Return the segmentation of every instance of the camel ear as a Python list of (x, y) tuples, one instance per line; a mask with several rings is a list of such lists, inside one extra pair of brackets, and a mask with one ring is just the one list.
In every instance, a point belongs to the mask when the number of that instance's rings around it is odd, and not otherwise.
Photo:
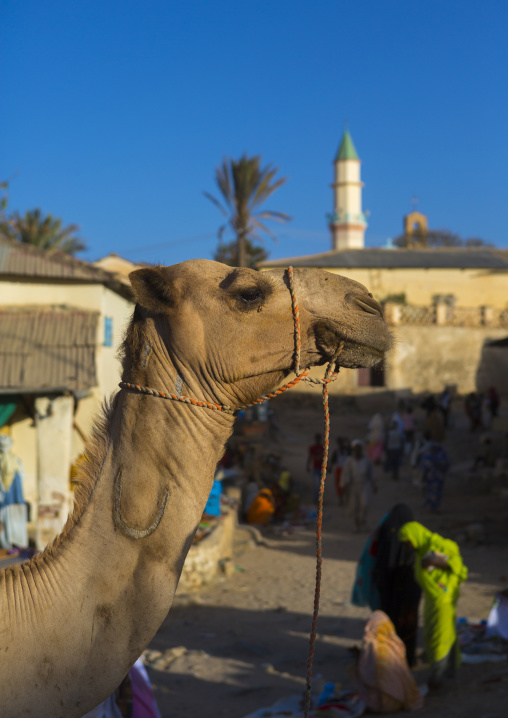
[(129, 277), (137, 302), (147, 309), (159, 313), (176, 306), (178, 299), (179, 292), (174, 282), (170, 281), (163, 268), (144, 268), (130, 272)]

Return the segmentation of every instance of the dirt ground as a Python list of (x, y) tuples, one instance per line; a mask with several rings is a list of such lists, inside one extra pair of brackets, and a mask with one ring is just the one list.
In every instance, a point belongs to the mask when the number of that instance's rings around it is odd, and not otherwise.
[[(240, 527), (236, 535), (234, 576), (220, 578), (196, 594), (178, 594), (168, 617), (149, 647), (163, 653), (162, 659), (148, 669), (163, 718), (196, 718), (225, 716), (240, 718), (279, 699), (301, 692), (304, 687), (315, 578), (315, 536), (313, 527), (284, 535), (272, 529), (265, 530), (266, 545), (255, 545), (250, 534)], [(406, 462), (397, 483), (376, 468), (379, 489), (368, 516), (371, 528), (397, 502), (404, 501), (412, 507), (416, 519), (435, 531), (459, 541), (470, 578), (463, 584), (457, 614), (476, 621), (488, 617), (496, 591), (508, 587), (508, 499), (500, 485), (480, 471), (470, 472), (473, 458), (478, 452), (478, 436), (469, 432), (461, 400), (453, 405), (453, 426), (444, 442), (452, 461), (440, 515), (431, 515), (423, 510), (421, 491), (411, 483), (410, 469)], [(314, 680), (340, 682), (343, 688), (352, 686), (347, 670), (352, 661), (348, 649), (360, 643), (369, 611), (349, 605), (355, 567), (367, 535), (355, 534), (343, 507), (338, 506), (330, 474), (325, 489), (323, 532), (323, 576), (314, 669)], [(502, 718), (508, 715), (508, 662), (461, 666), (456, 683), (437, 695), (429, 695), (419, 716), (456, 718)], [(293, 475), (304, 504), (311, 503), (310, 475), (305, 472), (306, 450), (316, 432), (323, 431), (319, 396), (283, 396), (271, 402), (282, 431), (278, 442), (269, 445), (280, 454)], [(388, 414), (395, 409), (393, 398), (382, 394), (354, 400), (334, 399), (331, 404), (331, 436), (364, 437), (369, 418), (376, 409)], [(426, 682), (427, 666), (420, 660), (415, 675), (418, 684)], [(470, 524), (482, 525), (473, 530), (473, 540), (467, 537)]]

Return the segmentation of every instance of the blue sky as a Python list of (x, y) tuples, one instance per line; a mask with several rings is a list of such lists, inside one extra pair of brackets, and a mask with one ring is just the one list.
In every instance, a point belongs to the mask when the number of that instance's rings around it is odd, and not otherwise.
[(272, 225), (280, 241), (265, 240), (273, 259), (328, 250), (331, 244), (324, 214), (332, 210), (332, 164), (346, 121), (362, 162), (363, 207), (370, 212), (366, 246), (380, 246), (400, 232), (414, 194), (433, 228), (447, 228), (466, 237), (481, 237), (501, 247), (508, 247), (506, 218), (508, 128), (508, 4), (503, 0), (431, 0), (409, 3), (392, 0), (321, 1), (281, 0), (105, 0), (3, 0), (0, 9), (1, 108), (0, 178), (10, 180), (9, 208), (23, 211), (37, 207), (78, 226), (90, 249), (79, 256), (92, 260), (114, 251), (134, 261), (172, 263), (195, 257), (211, 258), (222, 217), (202, 192), (215, 193), (214, 170), (224, 156), (259, 155), (288, 179), (265, 206), (292, 215), (286, 226)]

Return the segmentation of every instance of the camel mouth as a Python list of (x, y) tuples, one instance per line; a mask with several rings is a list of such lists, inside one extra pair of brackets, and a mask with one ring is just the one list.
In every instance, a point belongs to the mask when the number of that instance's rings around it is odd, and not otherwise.
[(379, 322), (375, 335), (370, 332), (366, 335), (355, 338), (341, 328), (328, 321), (318, 323), (314, 330), (317, 348), (322, 358), (321, 364), (333, 361), (336, 367), (353, 368), (370, 368), (383, 361), (386, 353), (392, 345), (392, 338), (384, 322)]
[(344, 348), (335, 361), (335, 367), (337, 371), (340, 368), (368, 368), (373, 367), (383, 362), (386, 352), (370, 345), (362, 344), (344, 344)]

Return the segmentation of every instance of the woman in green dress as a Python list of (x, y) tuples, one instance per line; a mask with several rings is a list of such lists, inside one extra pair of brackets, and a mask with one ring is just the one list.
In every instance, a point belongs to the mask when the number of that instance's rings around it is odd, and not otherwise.
[(419, 523), (414, 521), (405, 524), (399, 531), (400, 541), (409, 543), (416, 552), (415, 569), (415, 579), (424, 592), (424, 639), (427, 659), (431, 667), (429, 682), (431, 689), (440, 687), (445, 677), (453, 677), (456, 668), (460, 662), (460, 652), (457, 640), (456, 627), (456, 607), (459, 595), (459, 586), (467, 577), (467, 569), (462, 560), (458, 545), (454, 542), (434, 533)]

